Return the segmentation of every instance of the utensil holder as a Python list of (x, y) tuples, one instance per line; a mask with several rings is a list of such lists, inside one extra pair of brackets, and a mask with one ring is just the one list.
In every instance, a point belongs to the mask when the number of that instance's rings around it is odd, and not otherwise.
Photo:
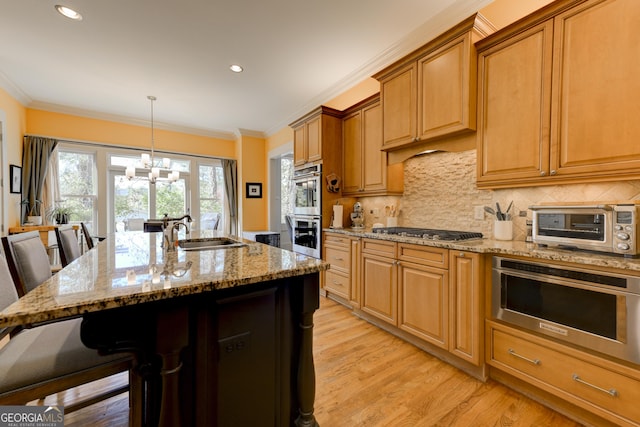
[(513, 225), (512, 221), (495, 221), (494, 226), (494, 239), (497, 240), (505, 240), (505, 241), (513, 239)]
[(387, 227), (397, 227), (398, 221), (397, 222), (397, 217), (387, 217)]

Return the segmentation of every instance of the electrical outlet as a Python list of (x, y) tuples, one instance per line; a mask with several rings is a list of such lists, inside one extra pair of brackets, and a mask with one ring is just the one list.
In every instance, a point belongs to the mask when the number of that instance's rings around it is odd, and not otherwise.
[(474, 219), (477, 220), (484, 220), (484, 207), (482, 206), (475, 206), (474, 209)]
[(242, 354), (246, 353), (250, 349), (251, 345), (251, 332), (246, 332), (234, 336), (218, 339), (218, 348), (219, 356), (221, 360), (229, 357), (233, 355)]
[(527, 212), (526, 210), (523, 210), (519, 211), (519, 217), (527, 217)]
[(380, 212), (379, 208), (374, 208), (370, 210), (370, 213), (374, 216), (372, 217), (378, 218), (380, 214)]

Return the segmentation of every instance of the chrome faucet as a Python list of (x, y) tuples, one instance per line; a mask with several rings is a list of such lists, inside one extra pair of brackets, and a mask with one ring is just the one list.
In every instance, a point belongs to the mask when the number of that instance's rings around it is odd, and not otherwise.
[[(164, 248), (168, 251), (174, 251), (177, 234), (181, 225), (185, 228), (185, 234), (190, 234), (188, 223), (192, 223), (192, 217), (188, 214), (184, 215), (178, 218), (169, 218), (167, 213), (163, 218), (163, 222)], [(187, 218), (187, 223), (181, 221)]]

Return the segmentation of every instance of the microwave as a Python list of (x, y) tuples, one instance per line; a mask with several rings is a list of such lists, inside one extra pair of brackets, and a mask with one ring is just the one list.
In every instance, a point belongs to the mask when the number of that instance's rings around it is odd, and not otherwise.
[(639, 212), (637, 203), (624, 203), (577, 205), (551, 205), (531, 206), (532, 215), (532, 238), (533, 242), (541, 245), (554, 246), (562, 248), (588, 250), (623, 255), (627, 257), (636, 257), (640, 252), (640, 246), (638, 242), (639, 226)]

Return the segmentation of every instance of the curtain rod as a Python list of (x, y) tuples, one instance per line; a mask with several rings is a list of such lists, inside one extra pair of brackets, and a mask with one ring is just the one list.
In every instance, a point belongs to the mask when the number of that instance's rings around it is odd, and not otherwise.
[[(45, 135), (31, 134), (26, 134), (23, 136), (31, 136), (48, 138), (52, 138), (64, 143), (68, 143), (98, 147), (116, 149), (122, 149), (138, 151), (149, 151), (146, 148), (129, 146), (125, 145), (100, 143), (91, 141), (54, 137)], [(218, 156), (219, 157), (197, 154), (183, 153), (172, 151), (154, 150), (159, 153), (170, 154), (192, 157), (211, 159), (219, 159), (238, 160), (234, 158)]]

